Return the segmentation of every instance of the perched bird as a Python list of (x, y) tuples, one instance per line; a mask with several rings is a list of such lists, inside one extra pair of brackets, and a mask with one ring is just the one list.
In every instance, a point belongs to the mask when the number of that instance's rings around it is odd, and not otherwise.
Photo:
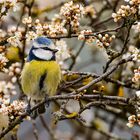
[(10, 63), (19, 62), (21, 61), (21, 53), (19, 48), (17, 47), (11, 46), (7, 48), (6, 51), (6, 56)]
[(27, 58), (27, 61), (24, 66), (21, 75), (21, 85), (24, 93), (33, 100), (39, 101), (40, 100), (45, 99), (46, 95), (51, 96), (55, 94), (59, 84), (61, 80), (61, 72), (59, 64), (56, 61), (56, 56), (55, 58), (56, 52), (59, 50), (54, 49), (54, 45), (53, 42), (49, 39), (45, 37), (38, 37), (38, 38), (34, 40), (31, 48), (29, 52), (29, 54)]

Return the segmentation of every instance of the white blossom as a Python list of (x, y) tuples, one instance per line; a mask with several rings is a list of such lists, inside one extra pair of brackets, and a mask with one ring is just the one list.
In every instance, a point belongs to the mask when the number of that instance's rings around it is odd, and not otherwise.
[(136, 95), (139, 99), (140, 97), (140, 90), (138, 91), (136, 91)]
[(56, 60), (60, 63), (58, 64), (62, 64), (60, 65), (64, 64), (64, 60), (70, 57), (70, 55), (67, 47), (67, 43), (63, 40), (58, 40), (60, 41), (56, 41), (56, 47), (55, 48), (59, 50), (56, 54)]

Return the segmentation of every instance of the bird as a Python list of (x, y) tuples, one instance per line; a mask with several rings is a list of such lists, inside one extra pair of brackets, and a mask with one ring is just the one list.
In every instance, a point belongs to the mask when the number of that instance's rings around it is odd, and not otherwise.
[(33, 100), (37, 101), (41, 101), (46, 98), (46, 97), (55, 95), (56, 92), (59, 85), (61, 81), (61, 69), (59, 64), (57, 63), (56, 58), (57, 49), (53, 49), (55, 48), (55, 46), (51, 39), (46, 38), (48, 37), (40, 36), (42, 37), (38, 37), (32, 42), (32, 46), (27, 57), (27, 59), (24, 65), (23, 69), (21, 73), (21, 86), (24, 93), (26, 95)]
[(7, 48), (6, 51), (6, 57), (9, 61), (10, 64), (16, 62), (20, 62), (22, 54), (21, 53), (19, 48), (17, 47), (11, 46)]

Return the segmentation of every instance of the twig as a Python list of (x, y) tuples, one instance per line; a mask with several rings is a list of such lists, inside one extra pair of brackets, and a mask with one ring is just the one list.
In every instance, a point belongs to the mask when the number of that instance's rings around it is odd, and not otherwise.
[[(83, 76), (83, 75), (86, 77), (81, 77), (78, 79), (76, 80), (78, 81), (73, 81), (72, 83), (67, 85), (66, 87), (68, 87), (80, 81), (85, 78), (90, 77), (96, 78), (100, 77), (100, 76), (94, 73), (86, 72), (78, 72), (72, 71), (68, 71), (64, 74), (68, 75), (72, 75), (75, 74)], [(103, 79), (104, 81), (116, 84), (120, 86), (121, 86), (132, 89), (139, 90), (140, 90), (140, 88), (138, 87), (133, 86), (130, 84), (128, 84), (125, 82), (110, 78), (111, 77), (107, 77)]]
[(74, 57), (73, 57), (72, 61), (73, 60), (69, 68), (69, 70), (73, 70), (72, 69), (76, 62), (77, 58), (81, 52), (84, 46), (86, 41), (84, 40), (81, 46)]
[(17, 31), (20, 24), (21, 24), (22, 18), (24, 14), (26, 6), (27, 0), (25, 0), (24, 3), (24, 4), (20, 18), (18, 23), (16, 27), (16, 31)]
[[(115, 32), (124, 27), (122, 25), (113, 29), (109, 29), (101, 31), (94, 32), (91, 34), (85, 35), (85, 39), (86, 38), (90, 36), (95, 36), (99, 34), (103, 34), (109, 32)], [(47, 37), (51, 39), (55, 39), (68, 38), (74, 38), (78, 37), (78, 34), (72, 34), (71, 36), (65, 35), (53, 37), (47, 36)]]
[(113, 61), (124, 53), (125, 48), (126, 50), (126, 45), (127, 45), (130, 32), (132, 25), (130, 25), (128, 29), (128, 30), (124, 43), (122, 48), (120, 52), (121, 53), (117, 53), (119, 54), (113, 57), (112, 56), (110, 60), (109, 58), (109, 60), (106, 64), (105, 68), (104, 68), (103, 72), (107, 72), (106, 71), (111, 63)]
[(33, 130), (33, 134), (34, 134), (36, 140), (39, 140), (38, 133), (36, 126), (36, 124), (35, 120), (32, 119)]
[[(22, 60), (21, 64), (22, 62), (21, 69), (22, 69), (24, 65), (25, 59), (24, 61), (25, 55), (26, 43), (26, 39), (24, 39), (23, 42), (22, 55)], [(34, 2), (34, 0), (31, 0), (33, 1), (29, 4), (31, 5), (28, 5), (25, 3), (28, 8), (28, 16), (31, 16), (31, 12)], [(28, 30), (28, 26), (26, 24), (25, 27), (25, 31), (23, 35), (25, 37)]]
[[(77, 91), (80, 92), (88, 88), (94, 84), (97, 83), (105, 78), (115, 71), (118, 67), (120, 65), (127, 62), (132, 60), (132, 57), (130, 57), (126, 59), (123, 59), (118, 62), (113, 66), (106, 72), (101, 76), (92, 81), (88, 84), (78, 89)], [(74, 91), (73, 93), (75, 93)]]
[(28, 4), (28, 8), (29, 10), (28, 15), (31, 16), (32, 8), (34, 4), (35, 0), (32, 0), (30, 4), (29, 6)]
[(114, 18), (110, 17), (102, 21), (96, 23), (91, 26), (94, 28), (97, 26), (99, 26), (107, 22), (108, 22)]

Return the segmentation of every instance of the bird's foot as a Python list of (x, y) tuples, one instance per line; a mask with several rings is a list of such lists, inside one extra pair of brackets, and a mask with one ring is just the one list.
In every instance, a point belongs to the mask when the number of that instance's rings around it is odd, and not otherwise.
[(29, 102), (26, 109), (26, 113), (30, 116), (31, 112), (31, 106)]
[(26, 108), (26, 112), (28, 115), (29, 116), (32, 118), (33, 118), (33, 112), (31, 110), (31, 106), (30, 101), (31, 103), (31, 98), (27, 100), (28, 104)]
[(26, 110), (27, 115), (30, 116), (31, 119), (35, 119), (37, 115), (37, 111), (36, 110), (32, 111), (31, 110), (31, 106), (32, 105), (28, 104)]

